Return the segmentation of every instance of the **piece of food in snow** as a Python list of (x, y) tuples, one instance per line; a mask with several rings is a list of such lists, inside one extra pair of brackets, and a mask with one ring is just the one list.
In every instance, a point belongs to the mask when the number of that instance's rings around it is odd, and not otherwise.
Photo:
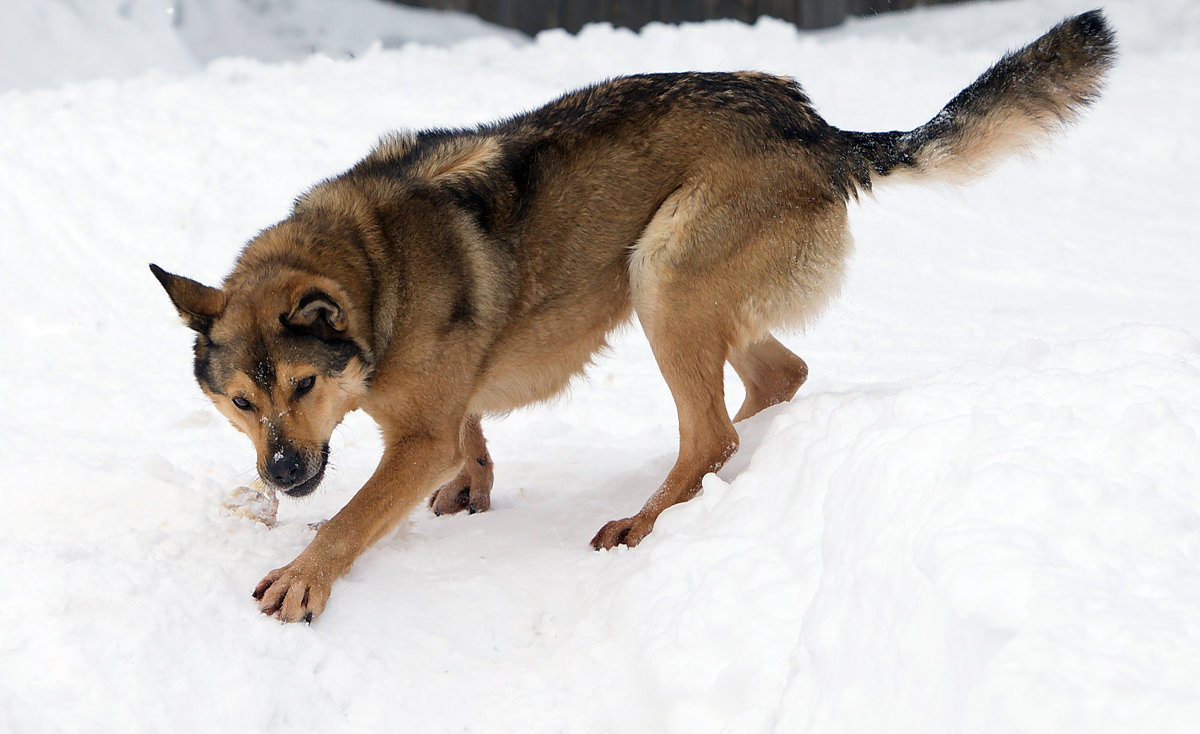
[(261, 522), (269, 528), (275, 525), (278, 507), (278, 499), (274, 489), (263, 483), (260, 478), (256, 478), (247, 486), (240, 486), (233, 489), (221, 506), (232, 514)]

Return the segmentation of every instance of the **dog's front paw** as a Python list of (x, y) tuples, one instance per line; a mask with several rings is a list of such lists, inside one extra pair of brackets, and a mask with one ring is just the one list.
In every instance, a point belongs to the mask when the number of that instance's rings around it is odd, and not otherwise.
[(253, 597), (258, 600), (262, 613), (276, 616), (283, 622), (312, 622), (323, 610), (329, 598), (332, 582), (319, 567), (299, 558), (283, 568), (273, 570), (259, 582), (253, 593)]
[(653, 520), (648, 520), (638, 515), (632, 517), (609, 522), (604, 525), (590, 542), (595, 550), (610, 549), (620, 544), (633, 547), (640, 543), (653, 529)]

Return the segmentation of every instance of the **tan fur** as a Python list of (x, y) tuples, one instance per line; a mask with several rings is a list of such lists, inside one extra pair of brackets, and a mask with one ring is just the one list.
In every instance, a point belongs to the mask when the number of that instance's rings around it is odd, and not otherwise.
[(486, 175), (490, 166), (494, 164), (500, 152), (499, 142), (493, 138), (483, 138), (476, 140), (455, 140), (449, 143), (439, 156), (426, 159), (415, 165), (412, 171), (413, 175), (431, 180), (451, 176), (459, 176)]
[[(612, 330), (636, 314), (678, 408), (679, 448), (676, 464), (637, 514), (605, 524), (591, 541), (597, 549), (639, 544), (664, 508), (695, 496), (706, 473), (719, 469), (739, 446), (735, 424), (792, 397), (807, 378), (808, 366), (771, 336), (771, 329), (808, 324), (837, 292), (852, 242), (847, 226), (846, 202), (879, 178), (897, 173), (929, 178), (973, 175), (997, 157), (1025, 147), (1091, 100), (1112, 57), (1112, 37), (1098, 12), (1071, 19), (990, 70), (927, 124), (909, 133), (859, 133), (836, 130), (821, 119), (793, 81), (757, 73), (648, 75), (618, 79), (567, 95), (534, 112), (483, 129), (391, 135), (347, 173), (319, 184), (298, 199), (291, 215), (250, 242), (219, 290), (151, 267), (187, 323), (196, 331), (196, 377), (222, 413), (256, 445), (260, 475), (291, 495), (313, 491), (324, 471), (330, 433), (347, 411), (362, 408), (381, 426), (385, 449), (372, 477), (293, 562), (268, 574), (254, 591), (263, 611), (289, 621), (311, 619), (324, 609), (332, 584), (369, 547), (426, 498), (436, 514), (488, 510), (494, 474), (480, 419), (554, 397), (587, 365)], [(745, 399), (733, 419), (724, 408), (724, 364), (730, 363), (745, 386)]]
[(962, 138), (952, 141), (935, 141), (920, 151), (913, 176), (925, 180), (932, 177), (949, 184), (963, 184), (971, 182), (985, 174), (1000, 160), (1015, 154), (1029, 154), (1047, 142), (1046, 132), (1057, 122), (1049, 115), (1041, 119), (1033, 119), (1016, 111), (1001, 110)]

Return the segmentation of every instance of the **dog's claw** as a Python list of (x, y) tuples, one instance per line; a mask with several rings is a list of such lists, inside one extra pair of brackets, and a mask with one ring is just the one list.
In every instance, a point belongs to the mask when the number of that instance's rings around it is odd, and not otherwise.
[(262, 579), (252, 592), (252, 598), (261, 601), (266, 591), (278, 577), (279, 570), (275, 570)]

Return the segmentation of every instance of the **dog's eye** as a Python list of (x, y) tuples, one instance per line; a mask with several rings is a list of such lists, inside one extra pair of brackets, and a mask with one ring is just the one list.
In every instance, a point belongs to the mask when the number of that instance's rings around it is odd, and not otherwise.
[(248, 411), (253, 409), (253, 405), (245, 398), (241, 396), (234, 396), (232, 401), (236, 407), (244, 411)]
[(295, 397), (297, 398), (301, 397), (313, 388), (315, 384), (315, 376), (308, 376), (297, 382), (295, 386)]

